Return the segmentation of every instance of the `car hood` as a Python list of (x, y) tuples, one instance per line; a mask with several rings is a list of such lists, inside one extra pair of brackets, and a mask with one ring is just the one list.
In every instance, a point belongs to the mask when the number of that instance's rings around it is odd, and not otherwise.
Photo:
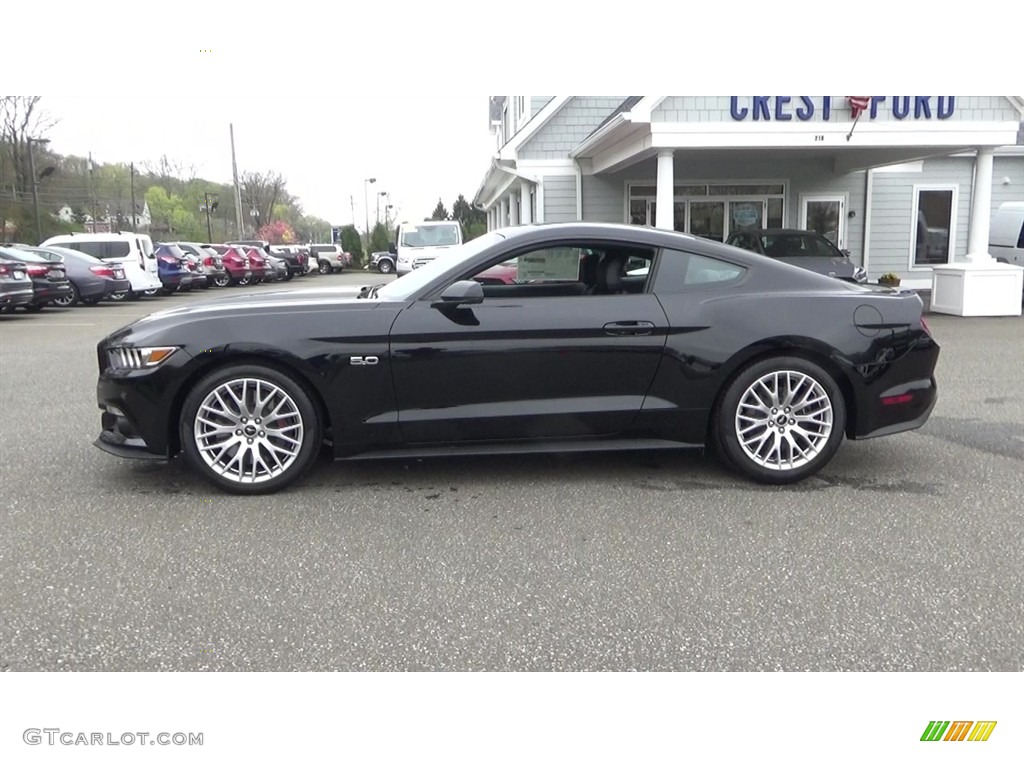
[(358, 299), (359, 286), (345, 287), (296, 289), (238, 294), (192, 302), (186, 305), (158, 311), (143, 317), (115, 333), (129, 330), (136, 331), (170, 327), (178, 324), (217, 319), (227, 316), (278, 314), (298, 311), (371, 309), (382, 302), (374, 300)]
[(849, 259), (837, 257), (782, 257), (774, 260), (807, 269), (820, 274), (844, 278), (854, 277), (855, 266)]

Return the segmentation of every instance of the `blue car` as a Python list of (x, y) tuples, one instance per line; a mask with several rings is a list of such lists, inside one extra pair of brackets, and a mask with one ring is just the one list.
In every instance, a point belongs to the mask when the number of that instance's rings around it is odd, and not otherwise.
[(163, 286), (164, 295), (168, 295), (176, 291), (185, 291), (190, 290), (193, 280), (193, 274), (189, 266), (186, 254), (179, 246), (170, 244), (161, 244), (153, 251), (158, 265), (158, 276)]

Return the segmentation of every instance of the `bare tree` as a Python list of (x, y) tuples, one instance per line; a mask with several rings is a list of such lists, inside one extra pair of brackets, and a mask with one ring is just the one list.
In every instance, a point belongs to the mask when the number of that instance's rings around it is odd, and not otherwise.
[(57, 120), (48, 115), (39, 105), (41, 96), (2, 96), (0, 100), (0, 140), (7, 152), (13, 169), (15, 188), (19, 194), (24, 195), (32, 189), (28, 138), (39, 139), (56, 124)]
[(271, 221), (274, 206), (285, 199), (285, 180), (280, 173), (269, 171), (265, 174), (254, 172), (244, 172), (239, 175), (243, 208), (255, 212), (253, 219), (254, 228), (258, 229), (263, 225)]
[(169, 158), (166, 154), (161, 156), (157, 162), (144, 162), (139, 165), (144, 173), (157, 185), (163, 187), (168, 194), (177, 193), (176, 187), (183, 187), (194, 180), (197, 175), (196, 165)]

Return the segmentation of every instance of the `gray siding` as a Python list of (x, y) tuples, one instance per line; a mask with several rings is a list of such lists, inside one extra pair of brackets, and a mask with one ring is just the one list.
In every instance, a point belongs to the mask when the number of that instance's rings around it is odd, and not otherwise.
[(584, 175), (582, 179), (582, 207), (584, 220), (601, 222), (620, 223), (624, 222), (624, 185), (619, 179)]
[(535, 116), (554, 96), (531, 96), (530, 112), (531, 116)]
[(885, 272), (890, 271), (915, 279), (928, 278), (931, 271), (909, 271), (914, 224), (912, 220), (915, 185), (956, 185), (958, 202), (955, 214), (955, 258), (962, 258), (966, 252), (974, 159), (969, 157), (951, 157), (925, 160), (921, 173), (875, 173), (873, 181), (869, 275), (873, 279)]
[[(730, 115), (730, 96), (671, 96), (664, 99), (652, 113), (652, 122), (736, 122)], [(1004, 96), (955, 96), (953, 114), (946, 120), (953, 121), (1020, 121), (1020, 114)], [(914, 102), (911, 96), (909, 116), (901, 120), (893, 115), (893, 99), (902, 97), (885, 97), (886, 101), (880, 104), (874, 121), (891, 121), (901, 122), (914, 121)], [(831, 96), (831, 121), (850, 121), (851, 113), (844, 96)], [(809, 96), (814, 106), (814, 113), (808, 122), (822, 122), (823, 96)], [(795, 110), (803, 104), (798, 96), (793, 96), (787, 106), (786, 113), (795, 116)], [(738, 107), (751, 109), (751, 97), (739, 97)], [(937, 97), (930, 97), (931, 120), (936, 120)], [(771, 120), (775, 119), (775, 102), (773, 97), (769, 104), (771, 111)], [(753, 122), (752, 114), (748, 114), (743, 122)]]
[(576, 209), (576, 176), (543, 176), (543, 182), (544, 212), (545, 222), (571, 222), (577, 220)]
[[(1007, 202), (1024, 202), (1024, 155), (1020, 156), (998, 156), (993, 159), (993, 174), (992, 209), (993, 213), (999, 208), (1000, 204)], [(1005, 179), (1009, 179), (1009, 183), (1004, 183)]]
[(627, 97), (622, 96), (600, 97), (574, 96), (533, 136), (519, 150), (518, 155), (519, 159), (564, 159)]

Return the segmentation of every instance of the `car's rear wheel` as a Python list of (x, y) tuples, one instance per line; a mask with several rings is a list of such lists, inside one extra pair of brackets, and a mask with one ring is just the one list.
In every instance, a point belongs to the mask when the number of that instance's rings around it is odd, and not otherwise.
[(181, 445), (187, 461), (216, 486), (235, 494), (257, 494), (274, 492), (294, 482), (310, 468), (316, 459), (322, 439), (322, 431), (316, 408), (306, 390), (290, 376), (272, 368), (258, 365), (240, 365), (220, 369), (202, 379), (190, 392), (183, 405), (180, 432)]
[(228, 286), (231, 282), (231, 278), (227, 275), (217, 275), (213, 280), (215, 286), (223, 288)]
[(325, 261), (319, 261), (319, 273), (322, 275), (331, 274), (332, 268), (329, 262)]
[(784, 484), (798, 481), (816, 473), (832, 459), (841, 444), (845, 428), (846, 410), (842, 393), (836, 381), (820, 366), (798, 357), (778, 357), (757, 362), (744, 369), (731, 383), (722, 398), (714, 425), (716, 446), (732, 466), (761, 483)]
[(80, 300), (80, 295), (77, 288), (73, 283), (69, 283), (71, 288), (71, 293), (65, 296), (53, 300), (54, 304), (59, 307), (74, 307)]

